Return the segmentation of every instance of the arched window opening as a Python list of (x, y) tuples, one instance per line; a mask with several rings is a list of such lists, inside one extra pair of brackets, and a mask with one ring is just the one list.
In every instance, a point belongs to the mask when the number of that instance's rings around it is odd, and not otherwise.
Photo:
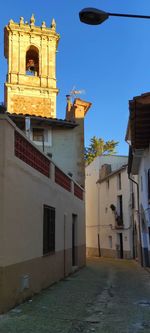
[(31, 46), (26, 53), (26, 74), (29, 75), (34, 76), (38, 76), (39, 74), (39, 53), (37, 48), (33, 46)]

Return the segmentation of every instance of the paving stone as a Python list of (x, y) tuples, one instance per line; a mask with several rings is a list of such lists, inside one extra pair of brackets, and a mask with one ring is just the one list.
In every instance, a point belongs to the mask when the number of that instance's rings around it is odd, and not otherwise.
[(142, 268), (135, 261), (117, 260), (95, 258), (88, 260), (87, 266), (65, 280), (60, 282), (45, 290), (31, 300), (17, 307), (6, 314), (0, 316), (0, 333), (81, 333), (150, 333), (150, 273)]

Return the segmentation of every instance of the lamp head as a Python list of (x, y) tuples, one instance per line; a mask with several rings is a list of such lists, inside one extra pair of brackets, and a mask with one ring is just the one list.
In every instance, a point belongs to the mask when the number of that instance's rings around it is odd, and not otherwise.
[(109, 15), (108, 13), (98, 9), (92, 8), (86, 8), (82, 9), (79, 13), (79, 17), (81, 22), (92, 25), (97, 25), (103, 23), (107, 18), (108, 20)]

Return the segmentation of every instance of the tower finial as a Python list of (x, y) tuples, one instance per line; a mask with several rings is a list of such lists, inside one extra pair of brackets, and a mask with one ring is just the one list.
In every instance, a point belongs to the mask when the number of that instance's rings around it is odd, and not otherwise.
[(30, 19), (30, 24), (33, 26), (35, 23), (35, 18), (33, 13)]
[(51, 24), (51, 29), (56, 30), (56, 22), (54, 18), (53, 17)]
[(10, 18), (9, 24), (13, 24), (15, 22), (11, 19)]
[(46, 28), (46, 24), (44, 20), (42, 23), (42, 28)]
[(22, 17), (20, 17), (20, 24), (24, 24), (24, 18)]

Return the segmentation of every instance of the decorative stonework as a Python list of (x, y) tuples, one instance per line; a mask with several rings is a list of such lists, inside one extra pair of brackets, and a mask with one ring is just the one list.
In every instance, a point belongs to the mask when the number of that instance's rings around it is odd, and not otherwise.
[(38, 116), (47, 117), (50, 109), (51, 111), (51, 117), (53, 117), (54, 111), (51, 106), (51, 102), (49, 98), (31, 97), (33, 98), (16, 95), (13, 95), (11, 101), (11, 107), (12, 113), (14, 109), (15, 111), (15, 113), (20, 114), (18, 113), (25, 114), (36, 115)]
[[(33, 13), (30, 20), (30, 23), (24, 21), (24, 17), (20, 17), (20, 22), (16, 23), (11, 19), (5, 29), (5, 56), (8, 61), (8, 71), (7, 80), (5, 84), (5, 104), (9, 113), (24, 113), (33, 114), (33, 110), (35, 110), (34, 114), (49, 117), (56, 117), (56, 97), (58, 93), (58, 90), (56, 86), (56, 52), (60, 36), (56, 32), (56, 24), (54, 19), (53, 19), (50, 27), (46, 27), (45, 21), (43, 21), (41, 27), (35, 26), (35, 18)], [(29, 99), (30, 101), (30, 107), (29, 104)]]

